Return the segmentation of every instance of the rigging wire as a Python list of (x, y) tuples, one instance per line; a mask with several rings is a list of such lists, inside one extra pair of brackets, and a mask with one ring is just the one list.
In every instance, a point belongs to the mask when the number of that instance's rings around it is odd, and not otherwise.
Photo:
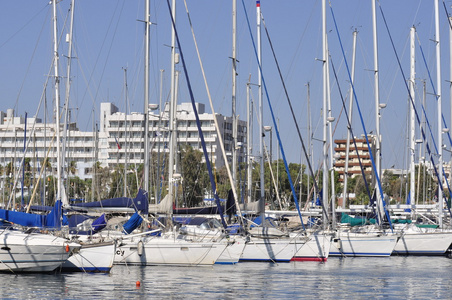
[[(331, 3), (329, 3), (331, 14), (333, 19), (341, 50), (343, 56), (347, 71), (350, 82), (357, 107), (360, 117), (362, 126), (365, 133), (367, 132), (365, 126), (361, 110), (354, 86), (353, 81), (352, 83), (350, 72), (346, 58), (339, 31), (337, 25), (334, 13)], [(365, 137), (369, 152), (371, 162), (374, 169), (374, 172), (378, 187), (385, 215), (389, 223), (391, 230), (393, 230), (392, 224), (390, 218), (388, 211), (386, 210), (383, 191), (380, 179), (378, 172), (376, 168), (375, 161), (371, 149), (370, 143), (367, 134), (365, 134)]]
[[(366, 179), (366, 175), (364, 169), (357, 145), (355, 137), (353, 133), (353, 131), (350, 117), (347, 110), (345, 101), (339, 84), (337, 84), (338, 89), (340, 96), (342, 104), (342, 109), (344, 112), (347, 122), (348, 130), (349, 130), (352, 137), (355, 148), (362, 175), (365, 185), (366, 189), (370, 202), (372, 198), (370, 190), (369, 185)], [(332, 58), (330, 57), (331, 64), (334, 76), (337, 83), (338, 83), (338, 80), (336, 71), (333, 62)], [(344, 176), (349, 176), (346, 174), (344, 174)], [(345, 195), (342, 196), (345, 197)]]
[[(222, 209), (219, 202), (218, 195), (216, 189), (216, 178), (215, 174), (212, 174), (212, 168), (211, 168), (207, 150), (199, 119), (199, 117), (195, 108), (195, 103), (192, 91), (187, 72), (185, 62), (183, 65), (192, 103), (193, 109), (195, 114), (200, 138), (205, 157), (207, 169), (208, 169), (215, 200), (216, 200), (220, 213), (222, 213)], [(187, 2), (184, 0), (184, 4), (185, 6), (188, 19), (196, 50), (197, 56), (201, 69), (206, 90), (208, 97), (213, 116), (215, 113), (211, 96), (205, 73), (198, 46), (188, 9)], [(227, 163), (225, 164), (234, 198), (235, 205), (239, 215), (242, 216), (241, 210), (239, 205), (235, 182), (233, 182), (232, 177), (229, 166)], [(221, 136), (218, 123), (216, 118), (214, 118), (214, 122), (218, 137), (219, 137), (220, 146), (223, 156), (226, 157), (225, 149), (223, 144), (223, 140)], [(239, 220), (241, 223), (244, 228), (243, 218), (240, 217)], [(179, 40), (177, 34), (176, 35), (179, 47), (180, 45)], [(224, 223), (224, 218), (222, 217), (223, 225)], [(182, 52), (181, 55), (182, 58)]]
[[(47, 3), (47, 4), (33, 16), (21, 27), (9, 37), (2, 43), (0, 45), (0, 49), (4, 46), (11, 40), (28, 26), (36, 17), (50, 5), (50, 3)], [(47, 17), (46, 18), (47, 20)]]
[[(91, 92), (90, 85), (93, 80), (94, 71), (96, 68), (100, 60), (101, 52), (100, 50), (97, 56), (91, 73), (87, 82), (87, 90), (82, 97), (82, 101), (80, 105), (82, 106), (87, 92), (91, 95), (93, 107), (95, 107), (95, 102), (97, 98), (100, 88), (100, 84), (98, 84), (95, 93), (94, 97)], [(113, 47), (113, 42), (116, 35), (119, 24), (119, 17), (118, 21), (113, 31), (113, 36), (111, 40), (109, 50), (108, 48), (107, 54), (105, 58), (105, 63), (101, 73), (100, 80), (101, 82), (105, 72), (106, 68), (108, 59), (109, 59), (110, 53)], [(115, 12), (112, 17), (108, 26), (109, 30), (112, 26), (115, 15), (119, 5), (119, 0), (115, 8)], [(101, 49), (103, 48), (106, 43), (106, 40), (108, 36), (108, 32), (106, 33), (102, 42)], [(124, 8), (125, 2), (123, 1), (119, 12), (119, 16), (121, 16)], [(78, 111), (76, 117), (78, 119)]]
[[(440, 182), (439, 177), (438, 171), (436, 167), (430, 147), (425, 135), (425, 131), (421, 125), (420, 119), (413, 99), (410, 90), (406, 81), (404, 79), (404, 84), (408, 92), (411, 104), (413, 107), (418, 125), (420, 126), (422, 137), (426, 145), (426, 148), (429, 154), (434, 170), (439, 182)], [(384, 14), (381, 5), (378, 1), (380, 11), (386, 28), (388, 34), (390, 39), (393, 50), (395, 55), (403, 78), (406, 78), (404, 74), (398, 54), (395, 48), (391, 34)], [(445, 201), (447, 205), (450, 214), (452, 217), (452, 213), (448, 201)], [(439, 188), (443, 189), (442, 183), (439, 183)], [(443, 170), (442, 166), (439, 167)]]
[(174, 18), (173, 18), (171, 6), (169, 0), (167, 0), (168, 7), (171, 18), (172, 26), (174, 30), (175, 36), (179, 50), (180, 58), (181, 59), (185, 77), (193, 109), (196, 118), (196, 122), (203, 150), (206, 160), (206, 164), (209, 174), (212, 189), (214, 196), (215, 201), (219, 209), (219, 212), (224, 229), (227, 225), (224, 218), (223, 211), (217, 191), (208, 154), (203, 134), (195, 101), (187, 69), (186, 64), (180, 42), (179, 37)]
[[(242, 0), (242, 4), (244, 9), (248, 26), (249, 32), (253, 46), (255, 57), (261, 74), (262, 84), (264, 88), (273, 123), (278, 141), (280, 147), (281, 153), (288, 177), (290, 186), (292, 191), (294, 200), (300, 220), (304, 230), (306, 230), (302, 220), (301, 212), (296, 194), (294, 189), (293, 182), (291, 177), (290, 172), (285, 155), (284, 149), (281, 140), (279, 132), (278, 127), (274, 114), (267, 88), (263, 74), (261, 64), (258, 58), (257, 51), (250, 25), (248, 16), (244, 2), (244, 0)], [(326, 220), (328, 223), (328, 217), (322, 200), (322, 208), (325, 213)], [(306, 149), (302, 140), (302, 146), (306, 154)], [(294, 113), (291, 105), (290, 104), (291, 112), (294, 117)], [(297, 124), (297, 129), (298, 133), (301, 137), (299, 129)], [(261, 18), (263, 22), (263, 17), (262, 14), (257, 18)], [(286, 95), (288, 99), (288, 97), (286, 89)], [(273, 54), (275, 58), (274, 50)], [(279, 72), (279, 73), (281, 77), (281, 72)], [(274, 48), (271, 46), (272, 50)], [(268, 36), (267, 29), (266, 31)], [(284, 86), (284, 80), (283, 83)]]

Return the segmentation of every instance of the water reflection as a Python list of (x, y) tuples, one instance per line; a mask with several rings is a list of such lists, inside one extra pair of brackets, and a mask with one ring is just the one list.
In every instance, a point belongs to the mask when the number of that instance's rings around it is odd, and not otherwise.
[[(251, 299), (274, 298), (305, 298), (336, 299), (351, 298), (355, 299), (384, 298), (424, 299), (433, 298), (450, 298), (452, 281), (449, 277), (452, 260), (441, 257), (391, 257), (387, 258), (330, 258), (326, 263), (308, 262), (296, 262), (276, 264), (268, 263), (240, 263), (236, 265), (215, 265), (211, 267), (163, 267), (115, 266), (110, 274), (89, 274), (79, 273), (57, 274), (22, 274), (18, 275), (0, 274), (2, 298), (39, 299), (97, 299), (155, 298), (176, 299), (188, 298), (221, 299), (246, 298)], [(136, 286), (136, 281), (140, 281), (141, 286)]]

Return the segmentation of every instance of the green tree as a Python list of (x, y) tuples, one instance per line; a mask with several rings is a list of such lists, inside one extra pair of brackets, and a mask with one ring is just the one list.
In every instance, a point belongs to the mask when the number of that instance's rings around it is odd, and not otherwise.
[(206, 164), (202, 163), (203, 153), (199, 151), (193, 150), (192, 146), (186, 145), (181, 152), (181, 168), (183, 180), (182, 186), (183, 194), (183, 200), (188, 207), (192, 207), (198, 205), (203, 201), (205, 190), (208, 186), (209, 180), (207, 172)]
[[(415, 180), (416, 202), (420, 203), (424, 203), (424, 197), (426, 201), (433, 199), (432, 192), (436, 190), (438, 186), (436, 182), (433, 178), (433, 174), (430, 173), (426, 165), (421, 163), (416, 167), (415, 171), (416, 177), (415, 175)], [(445, 189), (445, 196), (449, 197), (448, 193), (448, 189)]]
[(120, 197), (123, 196), (123, 183), (122, 183), (124, 171), (123, 173), (123, 166), (121, 165), (117, 165), (119, 166), (116, 166), (114, 171), (110, 174), (110, 187), (108, 195), (108, 198)]
[[(228, 193), (228, 192), (231, 188), (230, 181), (228, 176), (226, 167), (222, 166), (221, 168), (213, 170), (214, 174), (217, 191), (218, 196), (223, 199), (227, 197)], [(211, 189), (207, 191), (210, 193)]]
[(9, 176), (9, 175), (13, 173), (13, 167), (12, 162), (9, 162), (6, 166), (5, 171), (5, 175)]
[(75, 161), (70, 161), (68, 169), (69, 173), (70, 174), (75, 175), (77, 166)]
[(51, 206), (55, 204), (56, 190), (56, 178), (52, 176), (48, 176), (46, 180), (46, 187), (45, 204)]
[(72, 197), (78, 199), (82, 199), (86, 197), (85, 193), (86, 191), (86, 181), (85, 181), (76, 176), (69, 178), (69, 185), (72, 193), (71, 194)]
[(366, 174), (366, 181), (364, 179), (362, 175), (357, 175), (356, 177), (356, 181), (354, 189), (355, 196), (355, 200), (350, 203), (351, 204), (358, 204), (369, 203), (370, 201), (368, 192), (366, 186), (366, 182), (368, 187), (370, 191), (372, 194), (371, 176), (370, 174)]

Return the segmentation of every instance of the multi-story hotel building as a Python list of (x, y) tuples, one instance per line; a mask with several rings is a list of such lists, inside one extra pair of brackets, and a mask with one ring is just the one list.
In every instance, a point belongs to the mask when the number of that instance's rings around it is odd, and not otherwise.
[[(5, 113), (0, 111), (0, 164), (4, 167), (10, 164), (15, 167), (10, 171), (14, 172), (18, 170), (24, 157), (28, 159), (31, 167), (35, 174), (39, 174), (41, 168), (44, 162), (46, 155), (54, 172), (56, 168), (57, 147), (61, 147), (61, 144), (57, 142), (56, 129), (56, 123), (43, 123), (41, 119), (33, 117), (29, 118), (14, 116), (14, 110), (10, 109)], [(94, 150), (97, 146), (95, 142), (94, 132), (84, 132), (79, 130), (74, 122), (67, 126), (66, 133), (63, 132), (63, 126), (60, 125), (61, 135), (66, 134), (66, 162), (75, 162), (75, 175), (83, 179), (90, 177), (93, 163), (96, 160), (97, 154)], [(4, 174), (12, 178), (13, 174)]]
[[(143, 113), (134, 113), (126, 114), (122, 112), (112, 103), (100, 103), (100, 128), (91, 132), (80, 131), (75, 123), (71, 123), (67, 126), (66, 137), (66, 165), (75, 163), (75, 176), (85, 179), (92, 177), (92, 169), (94, 162), (99, 161), (103, 167), (124, 164), (126, 160), (130, 164), (142, 164), (144, 160), (144, 133), (145, 119)], [(57, 143), (55, 123), (43, 123), (41, 119), (18, 117), (14, 116), (14, 110), (9, 109), (6, 113), (0, 111), (0, 165), (5, 166), (11, 163), (18, 170), (23, 157), (28, 158), (31, 166), (37, 173), (42, 166), (45, 156), (48, 155), (54, 174), (56, 169), (57, 147), (61, 147), (61, 143)], [(217, 119), (228, 159), (230, 161), (233, 146), (232, 131), (232, 118), (218, 114), (214, 115), (205, 112), (204, 104), (197, 103), (197, 108), (210, 160), (217, 167), (222, 167), (225, 163), (214, 124), (214, 117)], [(195, 150), (202, 150), (194, 113), (191, 103), (183, 103), (177, 106), (177, 144), (190, 144)], [(156, 152), (168, 152), (168, 132), (169, 112), (166, 106), (160, 113), (149, 112), (150, 150)], [(239, 120), (237, 144), (243, 146), (238, 149), (238, 161), (245, 161), (244, 157), (246, 141), (246, 122)], [(60, 126), (61, 137), (64, 133), (63, 126)], [(24, 155), (24, 140), (27, 147)], [(4, 176), (13, 176), (13, 174), (4, 174)]]
[[(358, 153), (361, 160), (362, 166), (366, 174), (372, 174), (372, 164), (370, 158), (369, 150), (366, 141), (364, 136), (361, 138), (355, 138), (356, 144), (356, 148), (352, 138), (350, 142), (348, 165), (348, 175), (352, 178), (357, 175), (361, 175), (362, 173), (358, 157)], [(336, 145), (335, 149), (335, 162), (334, 166), (335, 170), (339, 173), (339, 181), (343, 183), (345, 170), (346, 153), (346, 149), (347, 139), (338, 139), (334, 141)], [(375, 154), (375, 135), (368, 135), (368, 137), (371, 147), (373, 156)]]
[[(132, 113), (127, 115), (118, 111), (117, 107), (111, 103), (101, 103), (100, 134), (107, 138), (107, 161), (100, 161), (109, 165), (125, 163), (126, 153), (128, 163), (142, 163), (144, 159), (144, 115), (140, 113)], [(199, 135), (194, 112), (191, 103), (182, 103), (177, 106), (176, 118), (177, 126), (177, 144), (182, 145), (190, 145), (193, 149), (202, 151), (201, 140)], [(196, 107), (210, 160), (218, 167), (224, 166), (225, 160), (221, 152), (218, 136), (215, 127), (213, 114), (206, 113), (204, 104), (196, 103)], [(150, 149), (154, 152), (169, 152), (168, 146), (169, 140), (169, 111), (167, 105), (159, 113), (149, 112)], [(232, 118), (217, 114), (215, 114), (219, 126), (228, 160), (232, 158), (233, 137), (232, 130)], [(239, 162), (244, 161), (246, 138), (246, 122), (239, 120), (238, 125), (237, 144), (244, 146), (237, 149)]]

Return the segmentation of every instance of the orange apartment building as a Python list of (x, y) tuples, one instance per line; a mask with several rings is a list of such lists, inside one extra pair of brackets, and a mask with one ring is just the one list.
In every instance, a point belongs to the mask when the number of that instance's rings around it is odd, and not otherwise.
[[(358, 155), (361, 160), (362, 165), (366, 174), (372, 174), (372, 165), (368, 148), (364, 134), (361, 138), (355, 138), (356, 144), (356, 148), (352, 138), (350, 142), (348, 169), (349, 178), (353, 178), (357, 175), (361, 175), (362, 174), (359, 162)], [(344, 178), (346, 155), (346, 149), (347, 139), (337, 139), (333, 141), (336, 145), (334, 158), (335, 157), (334, 169), (339, 173), (339, 181), (343, 182)], [(375, 155), (375, 135), (368, 135), (369, 142), (371, 146), (372, 155)]]

